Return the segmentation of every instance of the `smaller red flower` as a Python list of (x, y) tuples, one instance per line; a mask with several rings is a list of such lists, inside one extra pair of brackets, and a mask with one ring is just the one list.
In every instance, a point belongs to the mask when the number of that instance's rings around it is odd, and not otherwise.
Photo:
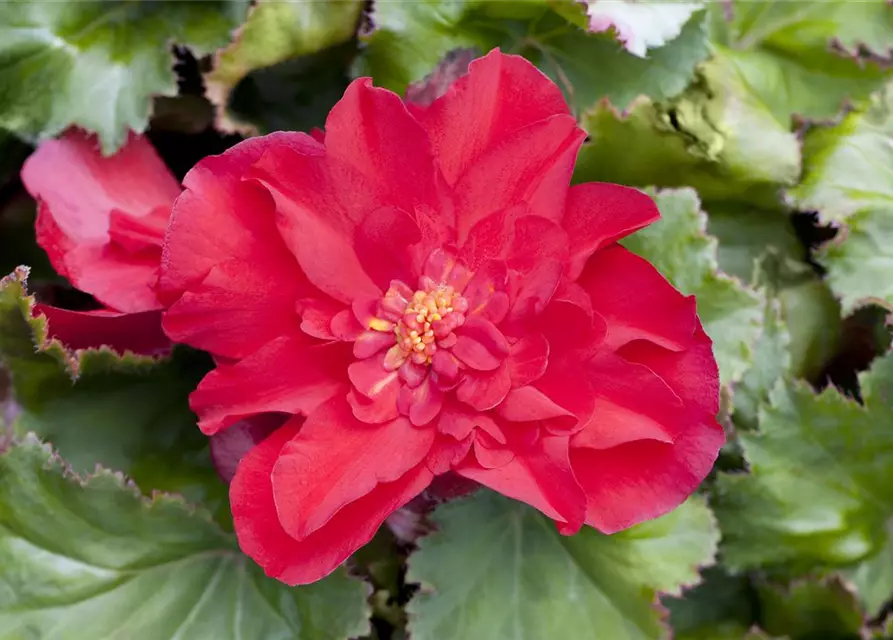
[(21, 175), (25, 187), (38, 202), (36, 229), (38, 243), (47, 253), (54, 268), (76, 288), (93, 296), (105, 307), (94, 311), (72, 311), (48, 305), (38, 305), (35, 311), (48, 317), (51, 334), (74, 349), (104, 345), (145, 353), (169, 348), (170, 342), (160, 329), (161, 305), (155, 292), (163, 238), (174, 200), (181, 191), (177, 181), (144, 136), (131, 135), (125, 146), (113, 156), (103, 157), (96, 138), (78, 130), (70, 130), (60, 138), (43, 142), (25, 163)]

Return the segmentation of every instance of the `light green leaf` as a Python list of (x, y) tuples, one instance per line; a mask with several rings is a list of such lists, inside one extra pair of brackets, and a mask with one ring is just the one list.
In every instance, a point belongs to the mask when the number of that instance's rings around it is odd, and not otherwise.
[(791, 363), (790, 348), (792, 337), (783, 319), (779, 302), (775, 298), (767, 297), (764, 303), (763, 331), (753, 349), (753, 364), (744, 374), (734, 390), (733, 401), (733, 418), (736, 425), (745, 429), (755, 429), (758, 424), (760, 407), (768, 401), (770, 394), (778, 380), (791, 374)]
[(814, 128), (807, 133), (804, 149), (804, 175), (802, 183), (788, 192), (789, 199), (801, 210), (817, 210), (822, 220), (842, 226), (837, 237), (820, 249), (818, 259), (828, 270), (828, 281), (833, 291), (842, 301), (845, 314), (868, 301), (877, 301), (889, 307), (893, 306), (893, 280), (889, 275), (893, 266), (893, 137), (893, 85), (875, 95), (869, 107), (849, 114), (836, 126)]
[(768, 403), (760, 410), (759, 433), (738, 433), (750, 466), (750, 473), (719, 474), (712, 502), (723, 532), (723, 559), (732, 570), (764, 566), (791, 575), (821, 567), (845, 567), (873, 557), (888, 544), (888, 522), (893, 516), (893, 353), (876, 360), (870, 371), (860, 377), (864, 406), (830, 388), (817, 395), (803, 383), (779, 382)]
[[(764, 289), (768, 296), (779, 301), (786, 334), (790, 330), (787, 350), (791, 358), (784, 370), (790, 370), (794, 376), (813, 379), (836, 353), (842, 330), (841, 310), (828, 285), (806, 261), (808, 251), (795, 234), (790, 218), (784, 212), (763, 210), (726, 204), (709, 207), (709, 230), (719, 238), (719, 258), (720, 268)], [(776, 345), (767, 344), (768, 350), (763, 356), (777, 359)], [(767, 380), (771, 385), (779, 378), (780, 370)]]
[(188, 46), (202, 56), (229, 42), (231, 30), (240, 24), (249, 4), (248, 0), (216, 0), (201, 2), (166, 0), (151, 2), (110, 1), (48, 2), (37, 0), (13, 0), (0, 3), (0, 126), (30, 138), (47, 138), (73, 125), (98, 133), (104, 153), (111, 154), (123, 143), (128, 129), (144, 131), (150, 114), (152, 96), (177, 94), (171, 47), (173, 43)]
[(529, 507), (484, 490), (473, 497), (443, 505), (433, 515), (440, 531), (420, 540), (418, 551), (410, 557), (408, 581), (421, 583), (421, 591), (408, 605), (410, 636), (415, 640), (442, 640), (540, 638), (560, 638), (568, 640), (632, 640), (665, 638), (667, 630), (654, 603), (658, 592), (678, 593), (681, 586), (698, 581), (697, 565), (712, 561), (716, 537), (711, 514), (700, 499), (694, 498), (666, 516), (608, 537), (588, 528), (571, 537), (560, 536), (552, 523)]
[(840, 230), (840, 236), (823, 246), (818, 252), (817, 259), (828, 270), (827, 279), (832, 291), (840, 298), (844, 314), (848, 315), (858, 307), (871, 303), (877, 303), (893, 310), (893, 221), (893, 206), (861, 211), (849, 217), (846, 228)]
[[(835, 117), (846, 100), (857, 102), (864, 100), (890, 76), (890, 69), (874, 61), (862, 61), (851, 55), (833, 50), (832, 43), (842, 41), (850, 46), (860, 37), (890, 44), (893, 30), (889, 30), (892, 10), (884, 0), (872, 0), (856, 3), (845, 0), (794, 1), (786, 0), (733, 0), (729, 3), (711, 3), (710, 8), (716, 17), (711, 23), (714, 28), (712, 35), (718, 52), (726, 57), (755, 98), (765, 105), (779, 123), (788, 127), (793, 114), (815, 120)], [(877, 31), (885, 22), (888, 26), (887, 36)], [(731, 21), (726, 25), (721, 18), (731, 14)]]
[[(780, 282), (787, 275), (806, 262), (808, 251), (798, 238), (790, 216), (777, 208), (765, 209), (739, 203), (727, 202), (705, 206), (708, 216), (708, 232), (719, 240), (718, 257), (720, 269), (752, 285), (772, 286), (773, 290), (788, 282)], [(767, 256), (771, 256), (771, 264), (766, 264)]]
[(49, 440), (77, 473), (88, 473), (98, 464), (127, 473), (148, 493), (154, 490), (178, 492), (215, 510), (224, 521), (229, 517), (226, 488), (213, 469), (208, 450), (208, 439), (200, 433), (186, 399), (210, 364), (203, 355), (182, 351), (169, 358), (156, 360), (130, 355), (121, 356), (107, 349), (69, 352), (58, 342), (47, 340), (47, 324), (44, 316), (32, 317), (33, 298), (26, 296), (24, 269), (0, 282), (0, 359), (12, 374), (14, 396), (21, 409), (15, 425), (19, 432), (35, 431), (44, 440)]
[(788, 585), (760, 584), (762, 627), (769, 633), (797, 640), (808, 640), (812, 638), (860, 638), (863, 624), (863, 612), (854, 594), (839, 579), (833, 578), (797, 580)]
[(229, 640), (338, 640), (367, 633), (366, 587), (340, 571), (313, 585), (293, 589), (263, 576), (261, 570), (239, 551), (234, 537), (221, 531), (203, 512), (197, 512), (181, 500), (160, 494), (148, 501), (119, 475), (102, 470), (84, 480), (73, 476), (49, 448), (30, 437), (0, 455), (0, 640), (125, 638), (129, 640)]
[(641, 98), (622, 116), (610, 104), (602, 103), (584, 117), (582, 124), (591, 137), (581, 151), (574, 176), (577, 181), (601, 180), (637, 186), (653, 185), (666, 187), (693, 186), (706, 201), (727, 200), (749, 201), (773, 208), (780, 187), (795, 184), (800, 172), (800, 147), (787, 122), (779, 123), (761, 101), (751, 93), (749, 87), (725, 55), (719, 54), (699, 67), (695, 82), (679, 96), (662, 104)]
[(651, 192), (662, 214), (660, 221), (634, 234), (622, 241), (626, 247), (649, 260), (684, 294), (697, 296), (698, 312), (707, 333), (714, 342), (714, 351), (719, 365), (721, 381), (726, 384), (739, 379), (752, 362), (752, 350), (762, 332), (763, 303), (760, 295), (737, 280), (719, 271), (716, 239), (706, 234), (707, 219), (693, 189), (680, 189)]
[(329, 0), (325, 2), (285, 2), (278, 0), (260, 0), (251, 10), (246, 21), (237, 34), (232, 44), (217, 53), (213, 70), (204, 76), (207, 96), (218, 108), (218, 124), (227, 130), (244, 129), (247, 123), (232, 122), (226, 111), (231, 92), (242, 79), (252, 71), (272, 66), (290, 59), (312, 54), (350, 39), (355, 33), (364, 3), (360, 0)]
[(546, 0), (491, 2), (483, 0), (420, 0), (416, 2), (379, 2), (374, 5), (370, 19), (375, 28), (361, 37), (366, 43), (356, 75), (372, 75), (377, 84), (402, 93), (409, 84), (423, 79), (450, 50), (476, 46), (483, 54), (498, 46), (503, 52), (523, 55), (536, 64), (561, 87), (575, 112), (581, 113), (604, 97), (623, 107), (642, 94), (659, 100), (680, 93), (689, 82), (696, 64), (708, 56), (702, 13), (695, 14), (684, 27), (680, 36), (665, 46), (650, 51), (648, 59), (639, 58), (627, 52), (607, 34), (590, 34), (551, 8)]
[(893, 85), (874, 95), (870, 106), (847, 115), (838, 125), (830, 127), (814, 127), (806, 134), (804, 146), (804, 171), (801, 183), (787, 192), (793, 204), (803, 211), (817, 210), (825, 222), (846, 222), (853, 214), (866, 209), (881, 209), (893, 207)]
[(844, 574), (856, 588), (856, 592), (867, 610), (869, 615), (874, 617), (880, 614), (884, 607), (893, 597), (893, 518), (887, 524), (886, 543), (879, 553), (874, 555), (852, 568), (845, 570)]
[(692, 14), (703, 6), (703, 2), (684, 2), (644, 3), (633, 0), (612, 1), (608, 0), (586, 0), (590, 30), (598, 32), (613, 29), (627, 50), (640, 57), (645, 57), (648, 49), (662, 46), (679, 36), (684, 24), (691, 18)]

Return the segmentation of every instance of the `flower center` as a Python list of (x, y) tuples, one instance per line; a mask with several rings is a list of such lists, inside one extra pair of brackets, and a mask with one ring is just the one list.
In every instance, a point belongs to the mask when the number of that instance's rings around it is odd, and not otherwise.
[[(468, 303), (452, 286), (436, 284), (428, 278), (423, 278), (422, 288), (414, 292), (403, 309), (402, 318), (396, 322), (394, 328), (396, 343), (405, 358), (417, 364), (429, 364), (438, 349), (438, 342), (442, 346), (451, 346), (441, 343), (449, 338), (454, 330), (464, 324)], [(398, 297), (405, 301), (398, 291), (390, 289), (384, 298)], [(398, 301), (391, 299), (392, 304)]]

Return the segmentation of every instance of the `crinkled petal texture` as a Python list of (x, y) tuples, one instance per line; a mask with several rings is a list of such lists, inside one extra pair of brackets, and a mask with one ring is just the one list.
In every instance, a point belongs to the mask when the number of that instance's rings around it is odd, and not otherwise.
[(124, 147), (112, 157), (103, 157), (96, 137), (73, 129), (58, 139), (43, 142), (26, 162), (21, 174), (24, 185), (38, 203), (36, 227), (37, 241), (47, 253), (54, 268), (75, 287), (95, 297), (105, 308), (95, 313), (80, 314), (46, 307), (51, 334), (77, 347), (107, 345), (149, 354), (170, 345), (160, 330), (160, 303), (155, 291), (164, 233), (174, 200), (180, 193), (180, 187), (146, 138), (132, 135)]
[(324, 136), (283, 132), (253, 139), (200, 163), (185, 179), (186, 191), (175, 205), (162, 260), (160, 295), (170, 306), (163, 324), (170, 338), (213, 352), (218, 362), (190, 399), (205, 433), (218, 434), (255, 415), (296, 415), (240, 461), (230, 490), (235, 522), (242, 548), (276, 578), (292, 584), (312, 582), (328, 574), (368, 539), (393, 510), (410, 501), (441, 474), (464, 477), (540, 509), (567, 535), (587, 524), (609, 533), (662, 514), (680, 504), (708, 474), (724, 438), (718, 423), (718, 374), (710, 343), (696, 316), (694, 300), (681, 295), (650, 265), (615, 242), (659, 218), (654, 202), (637, 190), (610, 184), (568, 185), (583, 136), (557, 87), (525, 60), (495, 51), (471, 64), (468, 73), (429, 106), (406, 106), (399, 97), (360, 78), (329, 114)]

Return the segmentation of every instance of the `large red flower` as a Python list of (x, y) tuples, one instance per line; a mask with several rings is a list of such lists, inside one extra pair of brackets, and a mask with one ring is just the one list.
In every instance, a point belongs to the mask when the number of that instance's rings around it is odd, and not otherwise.
[(297, 415), (242, 458), (231, 486), (231, 503), (240, 544), (268, 573), (292, 585), (323, 578), (371, 537), (386, 517), (449, 471), (539, 508), (568, 535), (586, 524), (611, 533), (668, 511), (682, 502), (709, 472), (724, 437), (719, 425), (717, 368), (692, 300), (681, 295), (648, 263), (615, 242), (660, 217), (654, 203), (640, 191), (609, 184), (568, 185), (583, 136), (556, 86), (522, 58), (494, 52), (472, 64), (468, 73), (428, 107), (411, 104), (363, 79), (355, 81), (327, 118), (325, 134), (278, 133), (252, 139), (202, 162), (187, 175), (166, 239), (160, 283), (161, 297), (172, 304), (163, 321), (170, 338), (213, 352), (219, 363), (190, 398), (204, 432), (212, 435), (246, 417), (273, 411)]
[(38, 305), (37, 311), (48, 316), (51, 334), (75, 348), (103, 345), (149, 353), (170, 344), (160, 329), (161, 305), (155, 292), (163, 238), (174, 200), (182, 190), (146, 138), (133, 135), (122, 149), (111, 157), (102, 157), (96, 137), (77, 130), (70, 130), (60, 138), (42, 143), (26, 162), (21, 174), (25, 188), (38, 200), (37, 241), (47, 253), (54, 268), (75, 287), (95, 297), (105, 307), (92, 311), (71, 311), (47, 305)]

